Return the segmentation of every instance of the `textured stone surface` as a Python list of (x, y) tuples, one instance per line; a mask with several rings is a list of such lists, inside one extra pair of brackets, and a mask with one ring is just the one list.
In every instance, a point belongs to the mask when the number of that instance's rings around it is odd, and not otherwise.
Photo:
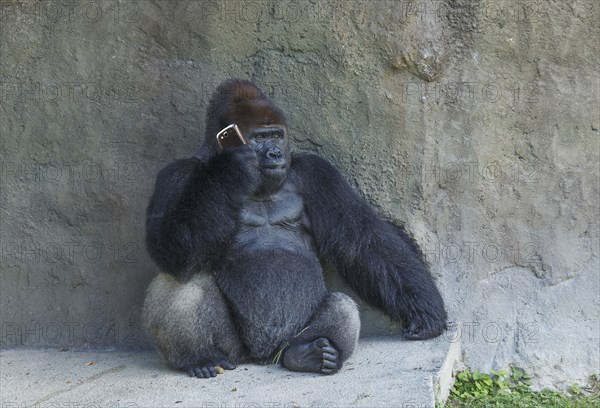
[[(406, 407), (433, 408), (436, 400), (446, 399), (441, 391), (452, 376), (452, 369), (459, 356), (459, 342), (399, 342), (388, 338), (363, 340), (356, 352), (337, 375), (329, 376), (290, 372), (276, 366), (244, 365), (209, 380), (191, 378), (181, 372), (169, 370), (158, 354), (149, 352), (69, 352), (20, 350), (2, 351), (0, 355), (0, 405), (7, 408), (26, 406), (52, 407), (56, 406), (137, 407), (270, 408)], [(426, 357), (417, 359), (412, 357), (422, 353)]]
[[(167, 161), (192, 154), (202, 141), (206, 101), (218, 82), (230, 76), (249, 78), (263, 87), (288, 114), (295, 149), (315, 151), (329, 158), (385, 217), (404, 224), (424, 248), (453, 320), (462, 323), (463, 362), (475, 369), (501, 368), (513, 362), (533, 373), (539, 386), (584, 380), (599, 367), (599, 214), (598, 20), (600, 7), (596, 1), (396, 1), (158, 1), (128, 2), (2, 2), (0, 33), (0, 151), (1, 155), (0, 212), (0, 314), (2, 347), (90, 347), (135, 348), (149, 343), (137, 324), (144, 289), (157, 270), (143, 249), (143, 213), (158, 169)], [(371, 310), (364, 321), (368, 333), (397, 332), (397, 328)]]

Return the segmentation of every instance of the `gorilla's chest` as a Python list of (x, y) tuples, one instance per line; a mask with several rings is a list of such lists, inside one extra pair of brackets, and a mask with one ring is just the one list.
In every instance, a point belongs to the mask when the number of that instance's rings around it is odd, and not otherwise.
[(228, 252), (221, 269), (217, 275), (217, 283), (227, 299), (238, 324), (241, 328), (243, 338), (253, 354), (266, 357), (284, 340), (302, 329), (321, 301), (325, 291), (321, 267), (317, 257), (301, 197), (292, 186), (285, 186), (278, 193), (265, 200), (249, 200), (239, 214), (239, 227), (234, 244)]
[(309, 231), (309, 224), (304, 212), (303, 200), (292, 185), (288, 183), (281, 190), (267, 198), (262, 199), (256, 198), (247, 200), (239, 215), (239, 228), (236, 238), (237, 245), (245, 248), (255, 246), (265, 247), (274, 245), (282, 248), (307, 250), (312, 248), (312, 241)]

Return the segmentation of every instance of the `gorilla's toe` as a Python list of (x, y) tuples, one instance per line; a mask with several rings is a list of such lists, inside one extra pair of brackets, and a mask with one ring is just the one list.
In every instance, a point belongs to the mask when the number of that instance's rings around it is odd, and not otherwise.
[(311, 372), (326, 374), (332, 374), (338, 371), (341, 367), (341, 363), (339, 359), (339, 354), (337, 350), (326, 338), (319, 338), (311, 342), (297, 345), (288, 348), (283, 357), (283, 365), (288, 369), (292, 371)]

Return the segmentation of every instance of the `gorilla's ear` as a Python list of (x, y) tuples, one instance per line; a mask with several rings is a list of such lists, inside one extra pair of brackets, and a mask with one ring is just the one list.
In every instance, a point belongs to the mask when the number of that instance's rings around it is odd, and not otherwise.
[(228, 79), (219, 85), (211, 97), (207, 110), (205, 138), (202, 148), (198, 151), (197, 156), (211, 156), (218, 153), (218, 148), (215, 137), (219, 131), (230, 124), (235, 123), (241, 128), (251, 128), (261, 124), (279, 124), (287, 126), (287, 121), (283, 112), (255, 85), (250, 81), (238, 79)]

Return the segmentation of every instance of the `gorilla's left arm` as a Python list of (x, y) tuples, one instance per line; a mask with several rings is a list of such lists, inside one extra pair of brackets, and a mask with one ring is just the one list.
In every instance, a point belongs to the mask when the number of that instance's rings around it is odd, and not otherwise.
[(337, 266), (341, 274), (359, 296), (369, 303), (381, 309), (394, 320), (404, 322), (404, 336), (410, 339), (428, 339), (439, 335), (445, 330), (447, 316), (441, 296), (435, 285), (416, 243), (399, 227), (381, 219), (364, 199), (357, 195), (337, 170), (325, 160), (315, 155), (301, 154), (293, 157), (291, 171), (291, 177), (302, 195), (314, 238), (320, 255)]

